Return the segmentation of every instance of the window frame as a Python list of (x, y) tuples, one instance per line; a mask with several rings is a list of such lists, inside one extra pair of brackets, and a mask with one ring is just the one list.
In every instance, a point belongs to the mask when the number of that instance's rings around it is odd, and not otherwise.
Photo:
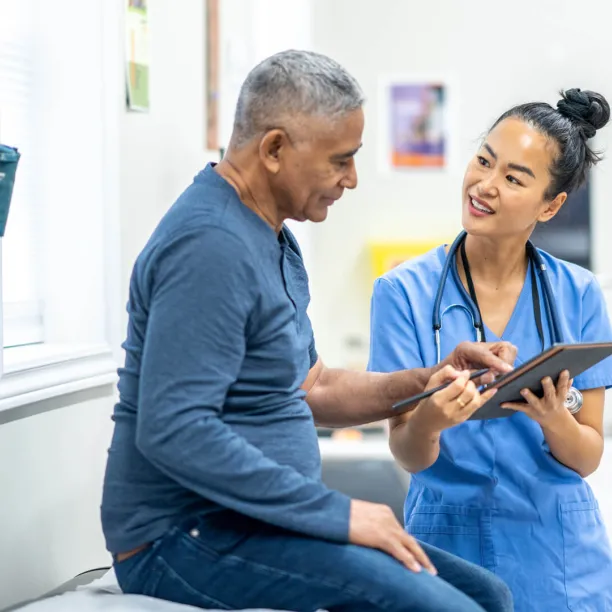
[[(73, 274), (68, 276), (51, 262), (41, 271), (44, 282), (42, 289), (45, 303), (44, 342), (2, 349), (0, 360), (0, 413), (59, 396), (115, 383), (121, 350), (119, 344), (121, 319), (119, 307), (121, 302), (120, 209), (119, 124), (124, 105), (123, 56), (124, 42), (122, 34), (124, 22), (124, 7), (120, 1), (97, 0), (96, 9), (100, 16), (100, 100), (102, 145), (100, 160), (101, 194), (97, 201), (94, 217), (87, 229), (88, 235), (79, 237), (76, 233), (81, 227), (71, 228), (61, 208), (46, 212), (42, 233), (47, 237), (46, 246), (57, 245), (59, 251), (76, 238), (87, 245), (87, 287), (79, 292), (79, 283), (84, 281)], [(47, 258), (54, 259), (50, 250)]]

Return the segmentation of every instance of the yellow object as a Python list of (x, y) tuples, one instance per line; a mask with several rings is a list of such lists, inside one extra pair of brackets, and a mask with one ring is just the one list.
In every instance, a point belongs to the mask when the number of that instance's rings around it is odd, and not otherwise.
[(369, 244), (372, 272), (375, 279), (403, 262), (423, 254), (448, 241), (442, 239), (440, 240), (417, 241), (395, 242), (373, 242)]
[(336, 440), (349, 441), (361, 441), (363, 438), (363, 434), (359, 429), (352, 429), (336, 430), (332, 435), (332, 439)]

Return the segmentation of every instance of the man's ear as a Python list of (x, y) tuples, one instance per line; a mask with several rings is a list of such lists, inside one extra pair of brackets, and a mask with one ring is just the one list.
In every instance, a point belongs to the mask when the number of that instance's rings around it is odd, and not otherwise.
[(559, 211), (567, 199), (567, 192), (562, 192), (556, 196), (553, 200), (548, 203), (545, 208), (542, 212), (538, 217), (537, 221), (543, 223), (551, 220)]
[(278, 173), (280, 169), (280, 163), (284, 150), (289, 143), (286, 133), (281, 129), (274, 129), (266, 132), (260, 142), (259, 151), (260, 159), (268, 171), (274, 174)]

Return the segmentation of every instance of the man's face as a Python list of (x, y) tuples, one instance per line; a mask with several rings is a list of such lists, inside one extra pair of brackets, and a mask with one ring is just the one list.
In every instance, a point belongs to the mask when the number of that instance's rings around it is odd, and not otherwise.
[(286, 138), (276, 154), (276, 164), (270, 176), (270, 186), (283, 217), (301, 221), (322, 222), (327, 216), (328, 208), (343, 195), (344, 189), (354, 189), (357, 184), (357, 174), (353, 157), (361, 146), (364, 123), (363, 110), (357, 109), (333, 121), (316, 117), (309, 117), (293, 122), (286, 132)]

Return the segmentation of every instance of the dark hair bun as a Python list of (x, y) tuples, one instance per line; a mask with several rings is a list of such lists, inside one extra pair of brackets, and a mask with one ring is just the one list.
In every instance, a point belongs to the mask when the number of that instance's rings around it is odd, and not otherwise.
[(584, 91), (577, 88), (561, 92), (562, 99), (557, 104), (557, 108), (560, 113), (578, 125), (586, 140), (595, 136), (597, 130), (605, 126), (608, 122), (610, 118), (610, 106), (603, 96), (595, 92), (589, 91)]

